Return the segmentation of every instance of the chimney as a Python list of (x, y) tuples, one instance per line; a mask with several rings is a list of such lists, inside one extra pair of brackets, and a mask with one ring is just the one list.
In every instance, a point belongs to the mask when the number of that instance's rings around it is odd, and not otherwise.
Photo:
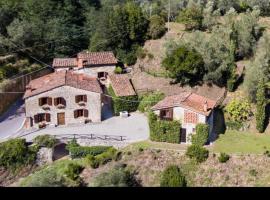
[(205, 101), (203, 107), (203, 111), (206, 112), (208, 111), (208, 105), (207, 101)]

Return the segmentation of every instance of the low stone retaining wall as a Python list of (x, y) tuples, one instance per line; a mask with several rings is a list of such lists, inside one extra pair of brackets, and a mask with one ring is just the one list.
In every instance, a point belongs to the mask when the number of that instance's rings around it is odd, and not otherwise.
[(130, 143), (126, 141), (121, 141), (109, 140), (93, 139), (77, 139), (78, 144), (80, 144), (82, 146), (112, 146), (119, 149), (119, 148), (123, 148), (129, 145)]

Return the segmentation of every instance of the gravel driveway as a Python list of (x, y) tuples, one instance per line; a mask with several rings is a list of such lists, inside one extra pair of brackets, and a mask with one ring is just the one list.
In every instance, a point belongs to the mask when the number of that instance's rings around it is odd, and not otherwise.
[(149, 138), (149, 128), (147, 120), (147, 117), (140, 113), (132, 113), (128, 118), (114, 117), (108, 119), (100, 123), (95, 124), (70, 126), (54, 128), (48, 128), (40, 130), (30, 133), (23, 133), (21, 136), (27, 139), (28, 141), (34, 139), (38, 135), (49, 134), (53, 135), (78, 134), (87, 134), (104, 135), (121, 136), (125, 136), (125, 141), (129, 143), (134, 142), (146, 140)]

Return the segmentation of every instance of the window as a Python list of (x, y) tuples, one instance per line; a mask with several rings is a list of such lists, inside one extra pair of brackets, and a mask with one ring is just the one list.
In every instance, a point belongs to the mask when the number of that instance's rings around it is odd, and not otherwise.
[(76, 96), (75, 97), (75, 101), (76, 103), (83, 102), (87, 102), (87, 95), (78, 95)]
[(165, 120), (167, 120), (172, 121), (173, 119), (173, 109), (163, 109), (165, 110), (160, 110), (160, 119)]
[(54, 104), (55, 106), (60, 105), (64, 105), (65, 107), (66, 103), (66, 102), (64, 98), (63, 97), (59, 97), (54, 99)]
[(43, 98), (39, 98), (39, 106), (50, 105), (52, 105), (52, 98), (48, 97), (41, 97)]
[(50, 116), (50, 114), (48, 113), (41, 113), (39, 114), (38, 114), (34, 116), (34, 121), (35, 123), (46, 122), (50, 122), (51, 121)]
[(88, 110), (84, 109), (78, 109), (80, 110), (75, 110), (74, 113), (74, 117), (75, 119), (81, 117), (88, 117)]

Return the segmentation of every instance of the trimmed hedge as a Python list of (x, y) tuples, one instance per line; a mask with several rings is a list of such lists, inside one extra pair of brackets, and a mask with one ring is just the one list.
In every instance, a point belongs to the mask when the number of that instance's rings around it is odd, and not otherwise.
[(72, 159), (86, 157), (88, 155), (90, 155), (95, 156), (103, 153), (107, 151), (113, 147), (109, 146), (94, 146), (90, 147), (80, 146), (73, 145), (69, 145), (68, 144), (67, 149), (69, 152)]
[(158, 120), (157, 116), (153, 112), (149, 112), (148, 116), (148, 120), (150, 129), (150, 139), (153, 141), (161, 142), (176, 143), (180, 143), (180, 137), (181, 123), (177, 121), (168, 121)]
[(119, 115), (120, 112), (123, 111), (133, 112), (137, 110), (139, 104), (138, 97), (137, 95), (133, 96), (119, 97), (116, 96), (113, 89), (110, 84), (108, 91), (108, 92), (111, 97), (112, 95), (112, 104), (114, 112), (115, 115)]
[(196, 134), (192, 135), (192, 144), (196, 145), (201, 146), (205, 145), (208, 139), (209, 133), (209, 125), (207, 124), (197, 124), (196, 127)]

